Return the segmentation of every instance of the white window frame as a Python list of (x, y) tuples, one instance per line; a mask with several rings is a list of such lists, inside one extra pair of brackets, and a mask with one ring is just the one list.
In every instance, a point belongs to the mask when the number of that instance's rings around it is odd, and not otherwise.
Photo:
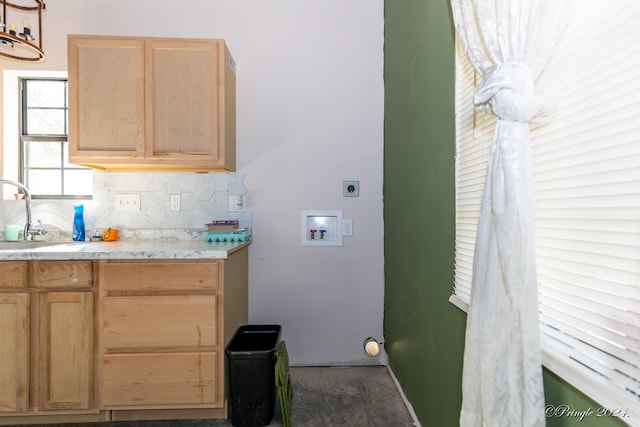
[[(84, 200), (93, 198), (91, 186), (87, 188), (88, 192), (76, 193), (70, 192), (74, 181), (78, 180), (79, 175), (73, 176), (74, 172), (82, 172), (80, 182), (91, 182), (92, 170), (84, 166), (68, 163), (68, 100), (65, 95), (65, 104), (55, 107), (59, 111), (63, 111), (65, 129), (65, 133), (55, 134), (44, 134), (28, 133), (38, 126), (31, 126), (28, 119), (30, 108), (41, 109), (42, 106), (29, 104), (31, 97), (29, 92), (30, 82), (50, 82), (63, 83), (66, 89), (68, 79), (62, 78), (28, 78), (21, 75), (20, 80), (21, 93), (20, 108), (21, 112), (20, 141), (20, 149), (21, 155), (19, 168), (21, 177), (20, 182), (29, 188), (33, 199), (79, 199)], [(55, 165), (47, 162), (47, 166), (37, 165), (40, 158), (33, 156), (32, 151), (27, 148), (32, 144), (43, 144), (52, 147), (55, 143), (59, 156)], [(49, 193), (55, 186), (51, 182), (45, 187), (47, 191), (42, 193), (42, 187), (33, 182), (34, 173), (45, 171), (54, 172), (59, 176), (60, 191)]]
[[(9, 70), (3, 70), (3, 77), (3, 130), (2, 157), (2, 178), (20, 182), (21, 152), (22, 147), (20, 134), (21, 130), (20, 125), (22, 109), (19, 105), (21, 97), (20, 90), (20, 79), (60, 79), (67, 80), (68, 75), (66, 71)], [(82, 195), (60, 196), (52, 195), (51, 197), (43, 196), (37, 197), (43, 199), (91, 199), (93, 195)], [(2, 199), (7, 200), (13, 199), (15, 190), (9, 186), (4, 186), (2, 192)]]
[[(3, 121), (2, 168), (2, 178), (19, 181), (20, 173), (19, 169), (20, 165), (20, 123), (21, 109), (17, 107), (20, 99), (20, 86), (19, 82), (21, 78), (38, 78), (67, 79), (68, 73), (64, 71), (9, 70), (3, 70)], [(8, 186), (4, 186), (2, 194), (2, 199), (9, 200), (14, 198), (15, 189)]]

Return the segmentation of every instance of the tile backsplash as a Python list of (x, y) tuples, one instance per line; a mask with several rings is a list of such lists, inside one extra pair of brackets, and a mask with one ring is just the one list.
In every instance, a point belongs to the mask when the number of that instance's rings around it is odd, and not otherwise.
[[(245, 173), (110, 172), (94, 171), (94, 194), (92, 200), (33, 200), (32, 206), (33, 222), (37, 223), (38, 218), (49, 229), (52, 235), (63, 237), (70, 235), (73, 217), (73, 203), (83, 203), (87, 237), (91, 236), (93, 231), (111, 227), (121, 229), (121, 238), (149, 235), (151, 231), (180, 230), (179, 238), (192, 238), (201, 236), (198, 230), (205, 229), (205, 224), (215, 219), (238, 219), (240, 227), (252, 227), (252, 215), (249, 211), (229, 212), (228, 194), (247, 195), (247, 190), (243, 184)], [(0, 217), (2, 224), (15, 224), (24, 225), (25, 219), (24, 200), (1, 200), (0, 205)], [(140, 195), (140, 211), (132, 212), (115, 211), (115, 198), (117, 193), (135, 193)], [(181, 211), (170, 211), (170, 198), (171, 194), (181, 194)], [(165, 231), (174, 237), (176, 233)]]

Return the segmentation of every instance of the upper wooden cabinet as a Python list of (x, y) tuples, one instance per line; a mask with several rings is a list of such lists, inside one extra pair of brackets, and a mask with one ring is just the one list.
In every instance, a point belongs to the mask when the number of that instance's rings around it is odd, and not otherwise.
[(69, 135), (69, 162), (106, 170), (235, 171), (235, 72), (233, 60), (223, 40), (147, 38), (69, 35), (68, 40)]

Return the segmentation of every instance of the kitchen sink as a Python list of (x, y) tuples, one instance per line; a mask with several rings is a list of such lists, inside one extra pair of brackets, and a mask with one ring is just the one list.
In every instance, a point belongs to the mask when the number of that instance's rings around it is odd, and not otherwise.
[(19, 240), (17, 241), (0, 241), (0, 250), (17, 250), (30, 249), (53, 246), (78, 243), (83, 243), (85, 242), (62, 241), (31, 241)]

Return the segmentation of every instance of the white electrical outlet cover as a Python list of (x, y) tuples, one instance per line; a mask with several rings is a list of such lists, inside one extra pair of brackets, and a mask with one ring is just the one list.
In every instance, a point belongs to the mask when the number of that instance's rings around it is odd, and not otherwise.
[(228, 198), (229, 206), (229, 211), (244, 211), (246, 210), (245, 206), (244, 197), (243, 195), (233, 194), (229, 194)]
[(343, 220), (343, 236), (353, 236), (353, 221), (350, 219), (347, 219)]
[(171, 194), (170, 197), (170, 211), (180, 211), (181, 209), (181, 195), (179, 194)]
[(140, 201), (140, 193), (117, 193), (115, 197), (115, 211), (126, 212), (136, 212), (141, 210)]

